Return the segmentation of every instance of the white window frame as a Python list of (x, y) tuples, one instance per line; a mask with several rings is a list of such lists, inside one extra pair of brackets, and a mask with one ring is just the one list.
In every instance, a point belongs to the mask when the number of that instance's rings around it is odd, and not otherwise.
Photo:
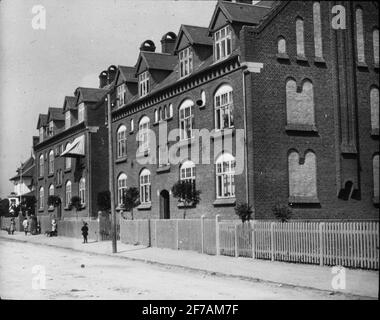
[(70, 203), (71, 203), (72, 193), (72, 185), (70, 180), (68, 180), (65, 185), (65, 206), (68, 207), (69, 207)]
[(44, 175), (44, 157), (42, 153), (39, 158), (39, 177), (43, 177)]
[(140, 151), (144, 152), (149, 150), (149, 134), (150, 120), (147, 116), (143, 116), (139, 123), (139, 129), (138, 133), (139, 137), (139, 145)]
[(151, 175), (149, 170), (147, 169), (143, 169), (140, 174), (139, 176), (140, 194), (140, 200), (141, 204), (144, 204), (151, 203)]
[[(52, 184), (50, 184), (48, 191), (48, 196), (51, 197), (49, 196), (54, 196), (54, 185)], [(50, 205), (49, 208), (54, 208), (54, 206), (52, 205)]]
[(119, 108), (123, 106), (124, 106), (125, 102), (126, 86), (124, 83), (117, 87), (117, 97), (118, 99), (117, 104)]
[(179, 110), (179, 122), (180, 136), (180, 140), (185, 140), (193, 138), (193, 128), (194, 122), (193, 117), (194, 119), (193, 108), (194, 104), (192, 100), (188, 99), (183, 102), (182, 102), (180, 107)]
[(163, 167), (169, 165), (169, 156), (168, 145), (166, 144), (164, 145), (159, 145), (158, 148), (158, 165), (159, 167)]
[(133, 132), (134, 130), (134, 119), (130, 119), (130, 132)]
[(230, 25), (228, 25), (218, 30), (214, 33), (214, 60), (217, 61), (222, 60), (226, 58), (231, 55), (232, 51), (232, 33)]
[(224, 153), (218, 158), (215, 164), (216, 184), (216, 198), (219, 199), (235, 198), (235, 172), (236, 160), (232, 155), (228, 153)]
[(117, 181), (117, 196), (118, 206), (120, 207), (124, 205), (123, 200), (123, 195), (125, 191), (127, 188), (127, 176), (125, 173), (121, 173), (118, 178)]
[(54, 123), (55, 122), (51, 121), (49, 123), (49, 136), (53, 136), (54, 134)]
[(81, 205), (84, 206), (85, 206), (86, 202), (86, 181), (85, 177), (82, 177), (79, 182), (79, 196), (81, 200)]
[(48, 158), (49, 162), (48, 171), (49, 174), (54, 174), (54, 151), (52, 150), (50, 150)]
[(67, 129), (71, 127), (71, 114), (70, 110), (69, 110), (65, 112), (65, 129)]
[[(215, 130), (221, 130), (234, 127), (234, 120), (233, 113), (234, 109), (233, 98), (233, 88), (229, 85), (225, 84), (220, 87), (217, 91), (214, 96), (215, 124)], [(225, 123), (225, 117), (227, 117), (227, 123)]]
[(84, 121), (85, 115), (85, 105), (86, 104), (82, 103), (78, 106), (78, 123), (80, 123)]
[(123, 125), (119, 127), (119, 128), (117, 131), (117, 158), (121, 158), (126, 157), (127, 153), (127, 142), (126, 133), (127, 129), (126, 126)]
[(42, 187), (40, 187), (39, 192), (39, 209), (43, 209), (44, 207), (44, 188)]
[(193, 53), (191, 47), (187, 47), (179, 52), (179, 64), (180, 78), (183, 78), (191, 74), (193, 70)]
[(139, 96), (142, 97), (146, 96), (149, 92), (149, 72), (147, 71), (144, 72), (138, 75), (139, 83)]
[(190, 160), (187, 160), (181, 165), (180, 170), (180, 180), (183, 181), (190, 181), (194, 183), (195, 183), (195, 179), (196, 175), (195, 170), (195, 166), (194, 162)]

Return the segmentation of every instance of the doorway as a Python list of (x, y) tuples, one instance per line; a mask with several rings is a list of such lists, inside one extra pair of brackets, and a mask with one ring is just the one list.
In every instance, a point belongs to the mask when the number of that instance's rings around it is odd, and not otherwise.
[(170, 219), (170, 203), (169, 192), (166, 190), (162, 190), (160, 193), (160, 219)]

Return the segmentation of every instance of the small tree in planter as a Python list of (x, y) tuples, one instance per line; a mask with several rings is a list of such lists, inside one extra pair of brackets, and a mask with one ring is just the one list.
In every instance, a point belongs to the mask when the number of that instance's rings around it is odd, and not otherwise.
[(82, 208), (81, 198), (78, 196), (73, 196), (71, 199), (70, 204), (70, 208), (74, 207), (76, 210), (76, 216), (78, 219), (78, 210), (79, 212)]
[(97, 203), (99, 210), (109, 212), (109, 211), (111, 208), (111, 202), (110, 191), (106, 190), (105, 191), (99, 192), (97, 196)]
[(246, 203), (240, 203), (242, 204), (237, 204), (235, 208), (235, 212), (239, 217), (242, 221), (243, 225), (247, 220), (249, 222), (251, 219), (253, 211), (252, 210), (252, 206), (251, 206)]
[(279, 219), (282, 223), (286, 222), (290, 219), (292, 215), (292, 211), (289, 207), (285, 205), (281, 205), (280, 202), (277, 202), (275, 206), (272, 209), (273, 213), (277, 219)]
[(56, 208), (57, 207), (61, 204), (61, 198), (60, 200), (59, 196), (54, 195), (50, 195), (47, 202), (48, 206)]
[(196, 206), (200, 201), (200, 197), (201, 191), (200, 191), (195, 188), (195, 184), (191, 181), (189, 180), (180, 180), (173, 185), (172, 190), (171, 190), (174, 197), (178, 199), (178, 202), (183, 203), (184, 209), (183, 217), (186, 219), (186, 209), (192, 206)]
[(133, 210), (136, 206), (137, 207), (140, 203), (139, 197), (140, 199), (139, 190), (135, 187), (130, 187), (125, 190), (123, 194), (123, 205), (125, 210), (131, 212), (131, 217), (132, 221), (134, 219)]

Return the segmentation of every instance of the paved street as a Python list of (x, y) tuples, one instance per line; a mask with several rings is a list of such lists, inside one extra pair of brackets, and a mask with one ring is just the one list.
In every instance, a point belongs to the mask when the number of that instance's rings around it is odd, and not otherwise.
[[(276, 285), (209, 275), (198, 272), (182, 270), (104, 256), (58, 248), (54, 248), (25, 243), (12, 242), (0, 238), (0, 292), (1, 298), (12, 299), (345, 299), (344, 295), (330, 295), (326, 292), (304, 289), (284, 287)], [(32, 272), (35, 265), (45, 266), (46, 274), (46, 289), (33, 289), (32, 283), (35, 276)]]

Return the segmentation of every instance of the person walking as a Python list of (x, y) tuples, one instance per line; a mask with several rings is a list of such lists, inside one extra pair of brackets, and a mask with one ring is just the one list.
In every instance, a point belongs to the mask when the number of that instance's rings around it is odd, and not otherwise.
[(16, 224), (14, 218), (12, 218), (10, 224), (10, 234), (13, 235), (16, 227)]
[(28, 228), (29, 224), (28, 219), (25, 217), (22, 224), (23, 224), (24, 232), (25, 232), (25, 236), (26, 236), (28, 232)]
[(53, 219), (52, 222), (52, 227), (51, 236), (57, 236), (57, 223), (55, 219)]
[(83, 238), (83, 243), (87, 243), (88, 229), (87, 223), (83, 221), (83, 225), (81, 229)]

